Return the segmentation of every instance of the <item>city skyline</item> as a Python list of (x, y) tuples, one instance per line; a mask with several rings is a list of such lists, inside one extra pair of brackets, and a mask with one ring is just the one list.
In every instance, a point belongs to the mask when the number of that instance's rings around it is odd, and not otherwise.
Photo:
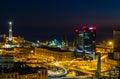
[(120, 42), (119, 44), (120, 36), (120, 0), (0, 0), (0, 79), (29, 79), (56, 79), (56, 78), (60, 79), (64, 79), (69, 78), (69, 79), (92, 78), (104, 79), (106, 78), (110, 79), (114, 78), (116, 79), (120, 79)]
[(48, 1), (50, 0), (42, 1), (22, 1), (24, 0), (19, 1), (13, 0), (9, 1), (5, 0), (7, 1), (2, 0), (1, 2), (0, 0), (0, 7), (1, 11), (0, 16), (1, 17), (0, 22), (0, 34), (4, 34), (4, 33), (8, 35), (8, 23), (9, 21), (13, 21), (13, 36), (23, 36), (25, 39), (34, 41), (39, 40), (45, 40), (55, 38), (63, 39), (68, 38), (73, 39), (74, 34), (74, 30), (77, 26), (78, 27), (81, 29), (82, 25), (86, 24), (87, 25), (96, 25), (97, 29), (97, 40), (101, 40), (100, 41), (110, 38), (112, 38), (112, 34), (113, 30), (115, 27), (120, 25), (119, 21), (120, 19), (119, 14), (120, 12), (119, 7), (120, 9), (119, 3), (120, 1), (118, 0), (114, 1), (112, 0), (108, 0), (104, 1), (104, 0), (99, 1), (93, 0), (94, 1), (84, 0), (78, 0), (74, 1), (70, 0), (63, 1), (65, 0), (59, 1), (54, 1), (56, 0)]

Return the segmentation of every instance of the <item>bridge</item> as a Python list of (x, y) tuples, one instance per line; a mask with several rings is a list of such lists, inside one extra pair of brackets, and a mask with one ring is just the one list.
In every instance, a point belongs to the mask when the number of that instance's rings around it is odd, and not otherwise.
[(67, 74), (67, 70), (65, 68), (58, 66), (53, 66), (49, 68), (48, 69), (48, 76), (51, 77), (61, 77), (66, 75)]

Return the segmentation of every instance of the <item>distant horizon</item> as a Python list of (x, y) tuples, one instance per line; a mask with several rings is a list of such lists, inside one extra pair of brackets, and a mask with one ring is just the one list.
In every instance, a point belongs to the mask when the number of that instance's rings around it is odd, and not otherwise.
[(32, 41), (39, 39), (37, 40), (51, 39), (55, 37), (61, 39), (66, 37), (71, 39), (70, 40), (74, 39), (73, 38), (73, 34), (75, 26), (81, 28), (82, 25), (90, 25), (88, 26), (95, 25), (97, 28), (97, 41), (101, 41), (105, 39), (109, 39), (112, 38), (112, 33), (113, 29), (119, 26), (120, 26), (120, 0), (1, 0), (0, 3), (0, 34), (3, 33), (8, 34), (8, 22), (11, 21), (13, 22), (13, 35), (18, 35), (23, 36), (25, 39), (30, 40), (34, 40)]
[[(34, 31), (31, 35), (32, 30), (33, 32), (34, 30), (35, 29), (31, 30), (33, 29), (28, 29), (28, 31), (26, 27), (23, 31), (23, 28), (17, 28), (17, 27), (13, 25), (13, 36), (17, 36), (24, 37), (25, 40), (34, 41), (40, 40), (41, 41), (51, 40), (55, 39), (62, 40), (66, 40), (73, 41), (74, 39), (75, 32), (74, 31), (75, 28), (69, 28), (68, 31), (62, 30), (64, 31), (61, 31), (62, 29), (63, 28), (59, 29), (55, 28), (55, 31), (51, 32), (53, 31), (51, 31), (52, 27), (49, 31), (47, 28), (47, 32), (43, 31), (40, 31), (40, 33), (38, 28), (35, 33)], [(96, 33), (96, 40), (97, 42), (101, 42), (105, 40), (108, 40), (111, 39), (109, 40), (113, 39), (113, 29), (110, 29), (110, 27), (107, 31), (107, 27), (105, 30), (105, 28), (101, 29), (101, 30), (97, 28)], [(0, 32), (0, 34), (6, 34), (8, 37), (8, 35), (9, 25), (7, 29), (3, 28), (5, 29), (1, 31), (3, 32)], [(46, 29), (45, 27), (44, 31)], [(65, 29), (67, 29), (66, 27)], [(105, 31), (106, 29), (106, 33)], [(81, 31), (81, 28), (80, 29)]]

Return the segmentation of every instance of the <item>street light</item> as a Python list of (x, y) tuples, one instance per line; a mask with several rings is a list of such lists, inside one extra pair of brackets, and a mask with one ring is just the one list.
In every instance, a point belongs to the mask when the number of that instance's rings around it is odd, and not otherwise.
[(108, 45), (112, 47), (113, 47), (113, 41), (108, 41), (107, 44)]
[(113, 46), (113, 41), (109, 41), (108, 44), (109, 47), (110, 45), (110, 52), (112, 52)]
[(111, 41), (109, 41), (108, 45), (109, 43), (109, 46), (113, 47), (113, 42)]
[(114, 43), (111, 41), (109, 41), (109, 45), (112, 45)]

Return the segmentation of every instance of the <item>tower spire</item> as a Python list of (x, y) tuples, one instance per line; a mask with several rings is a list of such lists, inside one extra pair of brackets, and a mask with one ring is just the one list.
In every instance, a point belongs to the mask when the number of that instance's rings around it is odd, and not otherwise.
[(13, 22), (9, 21), (9, 38), (8, 39), (9, 43), (12, 43), (12, 23)]

